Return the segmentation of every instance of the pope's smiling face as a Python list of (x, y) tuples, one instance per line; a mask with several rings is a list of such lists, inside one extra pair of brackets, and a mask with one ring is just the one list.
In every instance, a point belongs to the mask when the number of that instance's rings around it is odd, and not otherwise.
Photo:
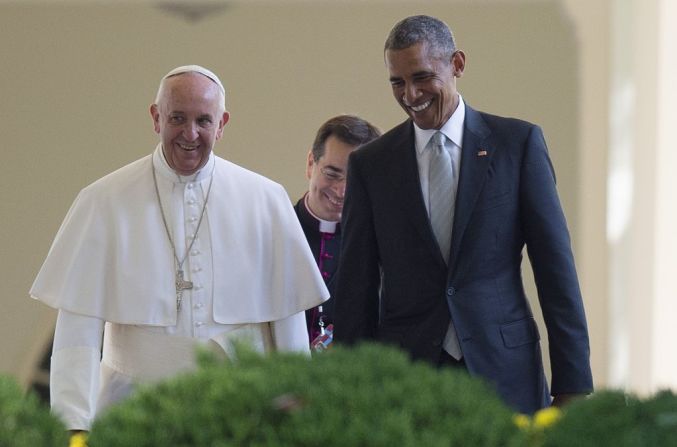
[(466, 57), (462, 51), (455, 51), (449, 60), (433, 53), (426, 42), (422, 42), (403, 49), (396, 50), (390, 49), (386, 51), (385, 57), (390, 79), (393, 94), (397, 102), (416, 124), (423, 129), (440, 129), (451, 116), (459, 103), (456, 85), (456, 78), (462, 76)]
[(191, 175), (203, 167), (206, 163), (216, 141), (221, 138), (223, 129), (229, 118), (229, 114), (224, 110), (222, 94), (217, 84), (207, 77), (199, 73), (190, 72), (166, 78), (157, 104), (153, 104), (150, 110), (155, 130), (161, 137), (163, 154), (170, 167), (180, 175)]

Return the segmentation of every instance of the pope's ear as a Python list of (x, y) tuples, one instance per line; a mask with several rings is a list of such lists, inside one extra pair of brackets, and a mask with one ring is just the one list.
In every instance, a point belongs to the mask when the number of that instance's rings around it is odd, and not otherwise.
[(150, 114), (153, 120), (154, 130), (155, 132), (159, 134), (160, 132), (159, 115), (159, 110), (157, 105), (153, 103), (150, 107)]
[(224, 126), (229, 122), (230, 116), (229, 112), (225, 111), (224, 112), (219, 123), (219, 127), (217, 131), (217, 139), (220, 139), (222, 135)]

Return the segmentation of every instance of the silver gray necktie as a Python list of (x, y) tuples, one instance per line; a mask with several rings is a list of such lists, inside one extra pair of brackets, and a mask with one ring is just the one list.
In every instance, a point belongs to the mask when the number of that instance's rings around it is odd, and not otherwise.
[(449, 152), (445, 149), (444, 144), (446, 137), (443, 133), (438, 131), (431, 137), (432, 151), (430, 160), (429, 179), (430, 222), (444, 260), (448, 264), (453, 216), (453, 187), (454, 183), (452, 161)]
[[(441, 132), (437, 131), (431, 139), (432, 149), (429, 171), (429, 180), (430, 222), (445, 262), (448, 266), (454, 212), (453, 205), (455, 201), (454, 192), (454, 174), (451, 156), (444, 146), (446, 136)], [(463, 356), (453, 324), (451, 321), (443, 343), (443, 348), (453, 357), (458, 360)]]

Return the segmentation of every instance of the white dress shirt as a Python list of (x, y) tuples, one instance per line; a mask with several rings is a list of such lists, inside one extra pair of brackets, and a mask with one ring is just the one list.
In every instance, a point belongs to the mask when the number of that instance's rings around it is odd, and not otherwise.
[[(452, 159), (454, 178), (454, 185), (453, 189), (454, 193), (454, 204), (458, 185), (459, 173), (461, 158), (461, 151), (463, 138), (465, 114), (465, 106), (461, 96), (459, 93), (459, 103), (455, 111), (446, 123), (439, 129), (447, 138), (445, 144), (445, 148), (449, 153)], [(421, 129), (414, 123), (416, 153), (422, 194), (428, 215), (430, 218), (429, 183), (429, 166), (432, 151), (429, 144), (431, 138), (437, 131), (437, 129)]]

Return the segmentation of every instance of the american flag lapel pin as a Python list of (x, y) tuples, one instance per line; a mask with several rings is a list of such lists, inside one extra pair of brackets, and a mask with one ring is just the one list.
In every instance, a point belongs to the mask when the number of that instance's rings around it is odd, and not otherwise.
[(482, 149), (478, 151), (477, 154), (478, 157), (487, 156), (488, 154), (486, 150)]

